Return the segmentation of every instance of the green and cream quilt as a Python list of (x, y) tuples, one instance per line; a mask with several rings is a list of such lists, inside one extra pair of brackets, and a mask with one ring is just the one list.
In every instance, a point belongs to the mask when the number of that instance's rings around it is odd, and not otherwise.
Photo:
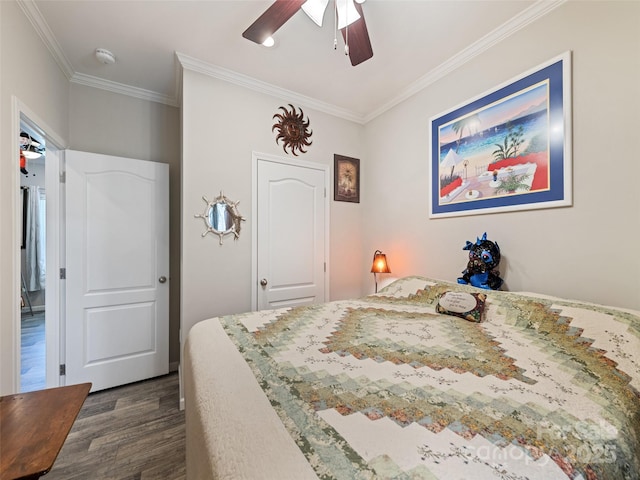
[[(221, 317), (206, 322), (219, 322), (227, 336), (241, 354), (278, 417), (317, 477), (324, 479), (640, 479), (640, 313), (538, 295), (483, 290), (421, 277), (407, 277), (391, 284), (376, 295), (354, 300)], [(441, 294), (452, 291), (481, 294), (483, 310), (468, 317), (436, 313)], [(230, 364), (212, 368), (233, 368)]]

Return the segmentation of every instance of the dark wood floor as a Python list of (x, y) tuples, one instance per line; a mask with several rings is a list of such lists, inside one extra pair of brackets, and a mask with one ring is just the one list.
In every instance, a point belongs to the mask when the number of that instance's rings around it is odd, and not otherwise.
[[(185, 479), (185, 423), (184, 412), (179, 410), (179, 394), (178, 373), (90, 394), (86, 400), (72, 429), (52, 469), (44, 478), (48, 480), (89, 480), (180, 480)], [(25, 392), (45, 388), (45, 323), (44, 312), (23, 313), (21, 328), (21, 391)]]
[(45, 352), (45, 315), (44, 311), (36, 311), (31, 314), (28, 312), (22, 314), (21, 321), (21, 361), (20, 392), (26, 392), (42, 389), (46, 387), (45, 367), (46, 363)]
[(170, 480), (185, 479), (185, 422), (184, 411), (179, 411), (179, 397), (178, 374), (173, 373), (166, 376), (90, 394), (87, 399), (52, 469), (43, 479), (50, 480), (62, 479), (131, 480), (165, 479)]

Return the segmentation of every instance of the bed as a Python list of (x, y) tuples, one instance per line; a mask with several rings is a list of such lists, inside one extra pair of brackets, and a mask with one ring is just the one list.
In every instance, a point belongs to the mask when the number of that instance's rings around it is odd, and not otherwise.
[(220, 317), (199, 322), (190, 330), (185, 346), (184, 386), (186, 390), (187, 479), (507, 479), (639, 479), (640, 475), (640, 312), (533, 294), (485, 290), (413, 275), (396, 281), (376, 294), (359, 299)]

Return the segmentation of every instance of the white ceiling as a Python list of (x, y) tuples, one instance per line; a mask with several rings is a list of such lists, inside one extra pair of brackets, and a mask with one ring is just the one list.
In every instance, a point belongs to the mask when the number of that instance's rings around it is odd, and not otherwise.
[[(178, 105), (178, 75), (176, 51), (184, 61), (192, 61), (232, 81), (255, 82), (288, 100), (307, 105), (322, 106), (357, 121), (365, 122), (485, 49), (560, 5), (563, 0), (539, 1), (513, 0), (367, 0), (363, 7), (374, 53), (371, 59), (353, 68), (343, 52), (341, 36), (337, 52), (333, 48), (333, 17), (327, 12), (324, 27), (319, 28), (301, 10), (276, 33), (276, 47), (268, 49), (244, 39), (240, 34), (273, 2), (241, 0), (18, 0), (21, 6), (71, 81), (116, 91), (173, 105)], [(114, 65), (103, 65), (93, 56), (97, 47), (109, 49), (118, 59)]]

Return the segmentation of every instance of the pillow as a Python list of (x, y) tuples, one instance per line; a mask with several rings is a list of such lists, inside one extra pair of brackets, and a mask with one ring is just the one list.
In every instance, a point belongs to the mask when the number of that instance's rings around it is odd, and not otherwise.
[(472, 322), (481, 322), (486, 300), (486, 294), (482, 293), (473, 293), (446, 291), (439, 296), (438, 303), (436, 307), (436, 312), (444, 314), (457, 316)]

